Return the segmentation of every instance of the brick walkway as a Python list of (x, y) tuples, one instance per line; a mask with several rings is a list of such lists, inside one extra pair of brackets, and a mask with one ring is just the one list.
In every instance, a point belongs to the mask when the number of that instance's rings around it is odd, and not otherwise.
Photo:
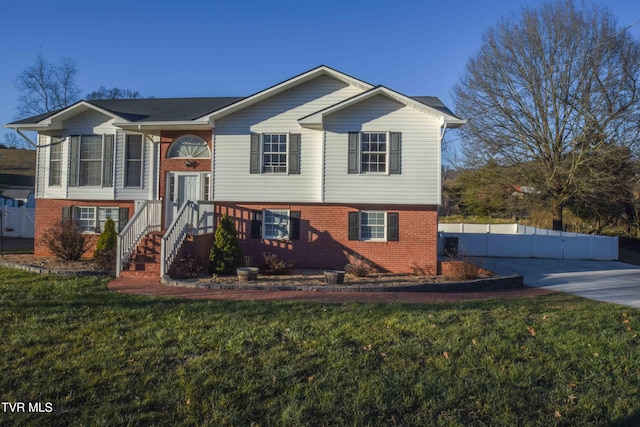
[(376, 303), (430, 303), (507, 298), (533, 297), (553, 293), (547, 289), (525, 287), (513, 289), (481, 292), (448, 293), (370, 292), (321, 292), (299, 291), (237, 290), (214, 290), (165, 286), (158, 283), (154, 283), (148, 279), (136, 279), (120, 277), (112, 281), (108, 286), (115, 291), (143, 295), (153, 295), (192, 299), (236, 300), (241, 301), (307, 301), (337, 303), (353, 302)]

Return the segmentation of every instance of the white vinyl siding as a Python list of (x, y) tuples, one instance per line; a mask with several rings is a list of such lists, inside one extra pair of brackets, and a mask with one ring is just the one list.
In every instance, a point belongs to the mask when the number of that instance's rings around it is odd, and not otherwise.
[[(439, 141), (440, 127), (438, 120), (434, 117), (382, 96), (377, 96), (337, 112), (325, 118), (325, 150), (324, 203), (373, 203), (438, 205), (440, 201), (440, 183), (439, 179), (440, 153)], [(348, 174), (348, 134), (353, 131), (370, 132), (379, 132), (383, 130), (390, 132), (401, 132), (401, 174), (376, 174), (372, 173)]]
[[(87, 200), (150, 200), (157, 196), (157, 187), (158, 161), (159, 151), (157, 142), (159, 137), (152, 138), (143, 134), (133, 134), (141, 136), (142, 142), (142, 149), (140, 165), (141, 171), (140, 186), (125, 187), (126, 133), (112, 125), (113, 118), (92, 110), (88, 110), (64, 122), (64, 130), (58, 134), (62, 139), (60, 185), (50, 185), (49, 176), (51, 157), (51, 147), (38, 148), (37, 157), (38, 161), (36, 181), (37, 197), (41, 198)], [(114, 135), (113, 155), (107, 168), (102, 170), (100, 174), (112, 174), (110, 186), (96, 185), (69, 186), (69, 168), (71, 164), (71, 138), (78, 135)], [(51, 137), (44, 135), (39, 135), (39, 144), (43, 146), (50, 144)]]
[[(362, 90), (327, 76), (321, 76), (238, 112), (216, 121), (214, 132), (214, 154), (215, 172), (213, 193), (215, 201), (290, 202), (321, 202), (322, 150), (323, 132), (299, 127), (298, 119), (362, 92)], [(300, 174), (273, 173), (250, 174), (250, 154), (251, 132), (263, 134), (300, 134)]]

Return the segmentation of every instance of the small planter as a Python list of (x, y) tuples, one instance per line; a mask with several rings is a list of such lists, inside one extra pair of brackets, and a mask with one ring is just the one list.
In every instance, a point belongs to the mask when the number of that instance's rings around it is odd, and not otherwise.
[(345, 271), (331, 270), (325, 270), (324, 273), (325, 283), (331, 285), (342, 284), (344, 283)]
[(237, 268), (237, 272), (238, 282), (248, 282), (257, 280), (259, 269), (256, 267), (240, 267), (242, 268)]

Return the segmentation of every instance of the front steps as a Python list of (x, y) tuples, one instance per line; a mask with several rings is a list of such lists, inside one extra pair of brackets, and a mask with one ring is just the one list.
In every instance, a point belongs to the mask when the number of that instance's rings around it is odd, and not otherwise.
[(160, 231), (150, 233), (144, 237), (134, 252), (130, 260), (121, 271), (120, 276), (127, 277), (154, 278), (159, 280), (160, 272), (160, 253), (162, 237), (164, 233)]

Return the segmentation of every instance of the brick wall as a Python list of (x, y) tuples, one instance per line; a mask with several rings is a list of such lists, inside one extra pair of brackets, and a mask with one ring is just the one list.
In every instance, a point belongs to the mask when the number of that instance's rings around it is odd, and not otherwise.
[[(352, 255), (361, 256), (374, 263), (380, 272), (411, 272), (418, 271), (435, 273), (437, 269), (437, 208), (433, 206), (402, 206), (358, 205), (349, 206), (304, 204), (300, 205), (280, 204), (240, 204), (217, 202), (216, 207), (217, 222), (224, 213), (234, 218), (244, 255), (254, 257), (254, 265), (261, 265), (263, 261), (262, 253), (266, 251), (275, 253), (285, 259), (292, 260), (298, 268), (343, 269)], [(382, 210), (399, 213), (399, 240), (386, 242), (354, 241), (348, 239), (348, 212), (362, 210)], [(251, 211), (267, 209), (287, 209), (301, 212), (300, 229), (300, 239), (289, 241), (251, 239)]]
[[(135, 208), (133, 201), (113, 201), (77, 200), (38, 199), (36, 206), (35, 223), (34, 248), (34, 256), (39, 257), (43, 257), (52, 256), (52, 254), (42, 241), (42, 236), (44, 232), (50, 228), (56, 223), (62, 219), (62, 208), (73, 206), (99, 206), (129, 208), (129, 219), (134, 213)], [(95, 247), (99, 234), (90, 234), (90, 246), (83, 256), (83, 258), (92, 258)]]

